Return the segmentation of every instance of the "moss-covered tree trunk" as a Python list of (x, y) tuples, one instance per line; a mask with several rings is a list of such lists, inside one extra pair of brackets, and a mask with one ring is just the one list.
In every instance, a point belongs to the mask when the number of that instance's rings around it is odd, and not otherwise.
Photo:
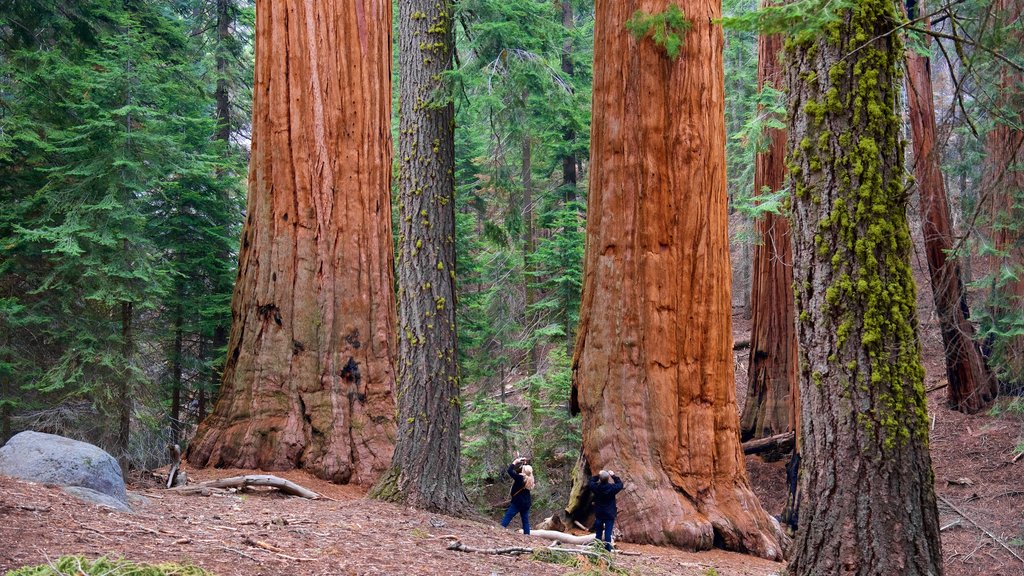
[[(941, 173), (939, 152), (935, 146), (935, 119), (932, 84), (929, 58), (909, 49), (906, 54), (908, 104), (914, 155), (913, 165), (919, 193), (919, 205), (933, 298), (943, 340), (948, 389), (948, 407), (962, 412), (974, 413), (989, 406), (998, 392), (998, 385), (975, 339), (975, 329), (969, 318), (970, 314), (959, 262), (956, 256), (951, 256), (954, 240), (944, 181)], [(926, 9), (917, 3), (915, 13)], [(920, 15), (916, 13), (908, 16), (915, 19)], [(928, 26), (927, 18), (921, 25)]]
[(794, 263), (797, 294), (802, 445), (800, 522), (788, 571), (796, 576), (887, 575), (941, 576), (943, 571), (917, 328), (915, 288), (909, 264), (911, 242), (907, 217), (899, 97), (902, 46), (892, 30), (899, 20), (897, 5), (887, 0), (869, 0), (840, 13), (840, 19), (814, 37), (791, 41), (788, 53), (791, 172), (794, 190)]
[(377, 498), (408, 504), (418, 508), (461, 515), (471, 511), (461, 480), (460, 451), (461, 398), (457, 365), (455, 311), (454, 184), (454, 109), (443, 74), (451, 69), (454, 47), (451, 0), (403, 0), (399, 5), (400, 128), (399, 133), (399, 214), (400, 229), (398, 253), (399, 306), (398, 435), (392, 466), (371, 493)]
[[(748, 440), (795, 430), (798, 411), (797, 347), (792, 279), (792, 242), (789, 220), (785, 215), (768, 214), (756, 222), (758, 242), (754, 248), (751, 299), (752, 319), (747, 397), (741, 417), (741, 439)], [(766, 189), (774, 193), (783, 188), (785, 179), (785, 152), (786, 130), (768, 129), (768, 148), (755, 157), (755, 193), (759, 194)], [(782, 37), (778, 34), (759, 36), (758, 82), (761, 89), (766, 85), (779, 89), (783, 88), (784, 76), (781, 63)]]
[(232, 301), (233, 321), (221, 393), (212, 413), (201, 425), (187, 455), (192, 465), (279, 470), (300, 467), (334, 482), (372, 483), (390, 462), (394, 441), (393, 354), (394, 313), (390, 197), (391, 150), (390, 133), (391, 39), (391, 3), (368, 0), (258, 0), (257, 7), (253, 136), (247, 216), (243, 232), (238, 279)]
[[(779, 525), (765, 513), (750, 488), (740, 446), (732, 360), (731, 295), (726, 203), (723, 44), (719, 3), (680, 2), (692, 25), (678, 59), (673, 60), (649, 38), (637, 42), (624, 25), (637, 9), (663, 14), (670, 2), (599, 0), (595, 6), (595, 53), (591, 182), (582, 310), (573, 368), (573, 404), (582, 414), (582, 470), (612, 469), (624, 479), (616, 525), (625, 540), (703, 550), (714, 545), (776, 559), (783, 555)], [(567, 511), (573, 514), (586, 512), (579, 484)], [(585, 482), (585, 474), (577, 474), (576, 483)]]
[[(1024, 391), (1024, 335), (1015, 334), (1024, 320), (1024, 279), (1021, 275), (1024, 267), (1024, 232), (1020, 229), (1024, 218), (1024, 132), (1024, 110), (1017, 103), (1024, 101), (1024, 73), (1004, 65), (999, 82), (998, 111), (995, 118), (995, 125), (988, 135), (985, 186), (989, 199), (990, 227), (989, 232), (993, 250), (988, 270), (993, 277), (993, 290), (989, 304), (996, 335), (992, 341), (1003, 372), (1000, 377), (1005, 391), (1014, 394)], [(994, 4), (994, 20), (1003, 26), (1011, 42), (1015, 41), (1018, 46), (1024, 45), (1024, 33), (1020, 30), (1024, 5), (1021, 0), (997, 0)]]

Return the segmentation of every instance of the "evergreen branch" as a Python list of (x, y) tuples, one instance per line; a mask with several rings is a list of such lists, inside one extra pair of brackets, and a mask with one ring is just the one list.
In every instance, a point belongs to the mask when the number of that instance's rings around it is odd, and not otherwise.
[(963, 43), (967, 45), (981, 50), (993, 56), (1014, 69), (1019, 72), (1024, 72), (1024, 67), (1014, 62), (999, 52), (964, 37), (911, 26), (907, 26), (908, 29), (937, 38), (947, 39), (959, 43)]

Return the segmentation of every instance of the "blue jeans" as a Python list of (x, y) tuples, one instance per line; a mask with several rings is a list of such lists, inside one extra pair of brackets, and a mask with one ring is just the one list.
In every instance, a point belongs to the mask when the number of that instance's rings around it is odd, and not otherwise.
[(501, 523), (502, 526), (507, 528), (510, 523), (516, 514), (520, 514), (522, 522), (524, 534), (530, 534), (529, 513), (529, 507), (524, 508), (520, 508), (514, 501), (507, 510)]
[(614, 520), (614, 517), (601, 518), (600, 516), (596, 518), (594, 528), (597, 540), (602, 540), (606, 543), (605, 545), (606, 549), (610, 551), (612, 547), (611, 543)]

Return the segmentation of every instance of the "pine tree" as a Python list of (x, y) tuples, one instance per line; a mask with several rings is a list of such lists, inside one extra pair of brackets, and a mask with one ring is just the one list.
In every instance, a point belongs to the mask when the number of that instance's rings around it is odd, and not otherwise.
[(791, 36), (787, 54), (790, 123), (789, 166), (793, 184), (794, 256), (800, 353), (801, 447), (801, 516), (788, 573), (798, 575), (847, 574), (870, 575), (892, 574), (935, 575), (943, 574), (933, 473), (928, 448), (928, 423), (917, 329), (916, 292), (909, 263), (911, 241), (907, 219), (899, 98), (899, 67), (904, 51), (893, 29), (899, 21), (896, 5), (885, 0), (871, 0), (840, 9), (839, 18), (818, 31)]

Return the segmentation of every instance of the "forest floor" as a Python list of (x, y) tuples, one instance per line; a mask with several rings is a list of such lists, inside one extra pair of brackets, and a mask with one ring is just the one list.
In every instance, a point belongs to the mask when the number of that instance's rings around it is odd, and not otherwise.
[[(533, 559), (449, 551), (449, 535), (472, 547), (544, 546), (544, 542), (499, 527), (496, 519), (466, 520), (434, 515), (399, 506), (367, 500), (358, 488), (329, 484), (298, 471), (277, 474), (327, 496), (317, 501), (285, 496), (272, 489), (250, 489), (238, 493), (201, 496), (165, 492), (152, 477), (131, 480), (134, 513), (122, 513), (79, 502), (53, 487), (0, 478), (0, 573), (19, 566), (40, 564), (67, 554), (122, 556), (136, 562), (195, 564), (221, 576), (322, 575), (481, 575), (523, 573), (533, 576), (602, 573)], [(1024, 494), (1024, 458), (1013, 463), (1013, 450), (1024, 433), (1024, 420), (1020, 415), (985, 413), (965, 416), (945, 408), (945, 388), (928, 393), (931, 427), (931, 452), (938, 496), (946, 576), (1024, 576)], [(785, 565), (721, 551), (695, 553), (621, 543), (614, 562), (620, 573), (643, 575), (775, 576)], [(927, 390), (945, 383), (942, 346), (920, 257), (915, 262)], [(752, 485), (768, 512), (779, 515), (785, 502), (785, 460), (766, 462), (752, 455), (746, 459)], [(738, 352), (736, 359), (737, 398), (743, 403), (746, 383), (747, 352)], [(220, 478), (252, 471), (188, 469), (191, 481)], [(747, 339), (750, 325), (739, 313), (733, 317), (735, 338)]]

